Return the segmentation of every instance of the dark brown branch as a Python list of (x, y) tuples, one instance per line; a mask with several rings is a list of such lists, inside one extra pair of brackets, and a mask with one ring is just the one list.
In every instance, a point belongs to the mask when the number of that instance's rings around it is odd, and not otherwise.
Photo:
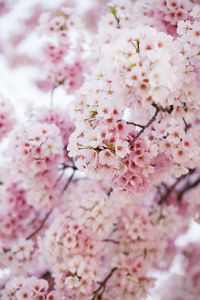
[(66, 169), (70, 168), (74, 170), (74, 171), (78, 170), (76, 166), (74, 165), (68, 165), (64, 163), (63, 163), (59, 169), (59, 172), (61, 169), (62, 173), (61, 174), (56, 181), (55, 185), (54, 185), (55, 187), (60, 180), (61, 180), (64, 175)]
[(182, 179), (181, 177), (177, 179), (173, 185), (169, 188), (167, 190), (165, 194), (161, 196), (158, 202), (159, 205), (162, 205), (163, 203), (168, 201), (168, 198), (174, 189), (180, 181)]
[(136, 126), (142, 128), (142, 129), (145, 128), (145, 125), (138, 124), (134, 122), (125, 122), (128, 124)]
[(162, 194), (160, 186), (158, 186), (160, 185), (156, 186), (156, 188), (160, 196), (162, 197)]
[(68, 179), (68, 180), (65, 185), (62, 191), (62, 194), (66, 191), (70, 184), (75, 174), (76, 170), (74, 168), (73, 171), (71, 175)]
[(32, 233), (27, 237), (26, 236), (26, 240), (29, 240), (30, 239), (35, 235), (44, 227), (45, 223), (51, 214), (52, 212), (52, 208), (46, 215), (42, 221), (39, 227)]
[(111, 192), (112, 194), (113, 188), (110, 188), (110, 189), (107, 193), (108, 196), (110, 196)]
[(147, 124), (142, 127), (141, 131), (139, 131), (135, 138), (134, 137), (130, 144), (132, 146), (133, 146), (136, 140), (142, 135), (146, 128), (148, 128), (156, 119), (159, 112), (166, 112), (171, 113), (173, 111), (173, 107), (172, 105), (168, 107), (164, 107), (160, 106), (155, 103), (152, 104), (152, 105), (156, 110), (154, 114), (151, 118), (147, 123)]
[(156, 119), (159, 112), (159, 111), (156, 107), (156, 110), (154, 114), (150, 120), (148, 122), (138, 133), (135, 138), (134, 137), (130, 144), (132, 146), (133, 146), (136, 140), (142, 135), (146, 128), (148, 128)]
[(184, 194), (185, 193), (191, 189), (197, 187), (200, 183), (200, 177), (198, 178), (192, 183), (191, 182), (186, 185), (182, 190), (178, 191), (177, 196), (178, 194), (178, 200), (181, 200)]
[(142, 128), (146, 127), (144, 126), (146, 125), (142, 125), (134, 122), (129, 122), (122, 119), (118, 119), (120, 120), (117, 120), (117, 122), (125, 121), (127, 124), (136, 126)]
[(47, 271), (42, 275), (41, 274), (40, 279), (45, 279), (51, 274), (49, 273), (51, 272)]
[(168, 188), (168, 187), (166, 183), (165, 182), (161, 182), (161, 184), (165, 189), (166, 191)]
[(70, 168), (74, 170), (78, 170), (76, 166), (74, 165), (67, 164), (63, 163), (63, 165), (62, 163), (60, 169), (63, 170), (68, 169), (66, 168)]
[(163, 107), (155, 103), (152, 103), (152, 106), (156, 108), (158, 111), (171, 113), (172, 112), (174, 108), (173, 105), (171, 105), (167, 107)]
[(57, 185), (60, 180), (61, 180), (64, 175), (65, 171), (65, 169), (62, 169), (62, 173), (61, 174), (57, 179), (54, 185), (55, 187)]
[(110, 242), (116, 244), (118, 244), (119, 246), (120, 242), (118, 241), (116, 241), (112, 239), (103, 239), (104, 242)]
[[(162, 205), (163, 203), (168, 201), (168, 197), (169, 197), (176, 187), (181, 181), (187, 177), (188, 177), (195, 172), (195, 169), (190, 169), (188, 173), (181, 176), (174, 182), (174, 184), (169, 187), (166, 187), (168, 186), (164, 184), (166, 191), (160, 198), (158, 202), (159, 205)], [(162, 184), (163, 186), (163, 183)]]
[(185, 132), (189, 131), (187, 130), (190, 129), (192, 125), (191, 124), (187, 124), (186, 120), (185, 119), (184, 117), (183, 120), (185, 127)]
[(99, 297), (96, 299), (101, 299), (101, 297), (103, 294), (105, 290), (106, 286), (106, 285), (108, 281), (112, 276), (115, 271), (119, 269), (116, 266), (115, 269), (114, 267), (102, 282), (98, 282), (99, 286), (93, 293), (93, 298), (92, 296), (91, 300), (95, 300), (96, 297)]
[(42, 276), (41, 274), (40, 279), (44, 279), (44, 280), (48, 281), (49, 286), (48, 291), (49, 292), (53, 290), (54, 288), (54, 283), (55, 285), (54, 279), (51, 274), (50, 271), (45, 272)]

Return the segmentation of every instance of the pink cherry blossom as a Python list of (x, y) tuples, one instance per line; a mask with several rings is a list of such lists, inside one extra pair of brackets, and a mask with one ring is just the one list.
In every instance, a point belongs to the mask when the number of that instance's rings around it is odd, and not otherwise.
[[(9, 87), (8, 94), (13, 94), (12, 103), (2, 95), (0, 101), (0, 274), (0, 300), (137, 300), (155, 298), (177, 300), (199, 300), (200, 262), (198, 235), (200, 219), (200, 104), (199, 100), (200, 80), (200, 6), (198, 0), (101, 0), (80, 2), (68, 0), (52, 3), (50, 8), (44, 3), (33, 6), (27, 1), (25, 12), (18, 11), (19, 5), (0, 1), (2, 19), (1, 56), (2, 72), (9, 69), (9, 76), (2, 77), (3, 87)], [(23, 72), (27, 78), (23, 84), (24, 90), (18, 94), (18, 81)], [(9, 17), (9, 27), (5, 26), (4, 20)], [(28, 96), (22, 96), (28, 86)], [(173, 274), (173, 270), (178, 270), (178, 274)], [(39, 90), (32, 89), (35, 84)], [(193, 226), (196, 231), (191, 235)]]

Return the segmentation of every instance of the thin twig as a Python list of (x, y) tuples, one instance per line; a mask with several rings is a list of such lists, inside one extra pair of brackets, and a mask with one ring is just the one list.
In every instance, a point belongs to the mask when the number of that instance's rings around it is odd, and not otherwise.
[(182, 179), (180, 176), (180, 179), (179, 177), (171, 187), (167, 189), (166, 193), (162, 196), (160, 198), (158, 202), (159, 205), (163, 204), (164, 202), (168, 201), (168, 197), (169, 197), (171, 193), (180, 181)]
[(130, 144), (132, 146), (133, 146), (136, 140), (142, 135), (146, 128), (148, 128), (156, 119), (159, 112), (166, 112), (171, 113), (173, 109), (173, 106), (172, 105), (168, 107), (163, 107), (155, 103), (152, 103), (152, 105), (156, 110), (154, 114), (151, 118), (147, 123), (147, 124), (142, 127), (141, 131), (139, 131), (135, 138), (134, 137)]
[(168, 188), (165, 184), (166, 191), (165, 194), (161, 196), (158, 202), (159, 205), (163, 204), (163, 203), (168, 201), (168, 198), (172, 192), (173, 192), (175, 188), (180, 182), (181, 181), (195, 172), (195, 169), (190, 169), (188, 173), (181, 176), (174, 182), (174, 184), (169, 187)]
[(146, 127), (144, 126), (146, 125), (143, 125), (133, 122), (126, 121), (122, 119), (118, 119), (120, 120), (117, 120), (117, 122), (125, 121), (127, 124), (136, 126), (142, 128)]
[(65, 172), (65, 170), (63, 167), (61, 175), (58, 177), (54, 185), (54, 188), (62, 178)]
[(63, 194), (67, 189), (69, 186), (75, 174), (76, 170), (74, 168), (73, 171), (71, 175), (68, 179), (68, 180), (65, 185), (61, 193)]
[(110, 189), (107, 193), (108, 196), (110, 196), (111, 192), (112, 194), (113, 188), (110, 188)]
[(156, 188), (160, 196), (162, 197), (162, 194), (160, 186), (158, 186), (160, 185), (156, 186)]
[(110, 242), (116, 244), (118, 244), (119, 246), (120, 242), (112, 239), (103, 239), (103, 242)]
[(134, 122), (125, 122), (128, 124), (136, 126), (142, 128), (142, 129), (145, 128), (145, 125), (138, 124)]
[(185, 119), (184, 117), (183, 120), (185, 127), (185, 132), (189, 131), (187, 130), (190, 129), (192, 125), (191, 124), (187, 124), (186, 120)]
[(54, 185), (55, 187), (57, 184), (62, 178), (65, 172), (65, 169), (70, 168), (76, 171), (77, 170), (78, 170), (76, 166), (74, 165), (68, 165), (64, 163), (63, 163), (59, 169), (59, 171), (62, 170), (62, 173), (61, 174), (56, 181)]
[(130, 144), (132, 146), (133, 146), (135, 142), (142, 134), (145, 130), (147, 128), (155, 121), (159, 112), (159, 111), (156, 107), (156, 110), (154, 114), (150, 120), (148, 122), (138, 133), (135, 138), (134, 137)]
[(181, 200), (184, 194), (185, 193), (191, 189), (194, 188), (200, 184), (200, 178), (198, 178), (192, 183), (190, 183), (183, 188), (183, 189), (178, 192), (178, 199)]
[(27, 237), (26, 236), (26, 240), (29, 240), (30, 239), (35, 235), (43, 228), (45, 223), (51, 214), (53, 209), (51, 209), (46, 215), (42, 221), (39, 227)]
[(106, 284), (107, 282), (112, 276), (115, 271), (119, 269), (116, 267), (114, 268), (113, 268), (103, 281), (98, 283), (99, 285), (99, 286), (93, 293), (93, 297), (90, 299), (93, 300), (98, 296), (100, 296), (100, 298), (103, 294), (106, 287)]
[(70, 168), (74, 170), (78, 170), (76, 166), (74, 165), (70, 165), (63, 163), (62, 165), (62, 169)]

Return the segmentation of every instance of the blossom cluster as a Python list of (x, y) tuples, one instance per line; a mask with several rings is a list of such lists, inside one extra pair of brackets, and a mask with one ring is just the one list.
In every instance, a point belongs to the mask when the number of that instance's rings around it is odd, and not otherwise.
[[(116, 193), (101, 186), (94, 181), (90, 181), (86, 183), (84, 181), (80, 181), (76, 185), (76, 191), (74, 191), (74, 186), (72, 185), (69, 191), (67, 210), (71, 210), (72, 215), (79, 225), (84, 227), (91, 232), (100, 237), (103, 238), (107, 237), (113, 229), (114, 216), (117, 217), (120, 213), (120, 207), (124, 205), (127, 201), (123, 195), (116, 195)], [(118, 197), (119, 201), (117, 202), (115, 201), (115, 197)], [(74, 203), (74, 198), (76, 198), (76, 203)]]
[[(63, 161), (63, 144), (59, 129), (54, 124), (50, 124), (35, 122), (31, 122), (25, 125), (19, 125), (12, 133), (10, 140), (10, 153), (12, 154), (13, 164), (13, 169), (18, 179), (22, 179), (26, 183), (29, 188), (34, 187), (31, 203), (37, 208), (38, 206), (43, 207), (51, 207), (55, 197), (55, 191), (51, 188), (55, 183), (56, 172), (58, 164)], [(34, 188), (36, 184), (37, 189)]]
[[(47, 75), (46, 80), (38, 82), (38, 86), (43, 89), (47, 86), (54, 88), (60, 85), (64, 86), (67, 93), (72, 94), (81, 86), (84, 80), (83, 71), (84, 71), (84, 67), (81, 56), (81, 50), (83, 42), (81, 34), (76, 35), (76, 46), (72, 38), (72, 32), (78, 32), (81, 28), (81, 23), (79, 19), (73, 14), (73, 8), (63, 7), (60, 12), (56, 14), (52, 12), (44, 13), (39, 20), (39, 24), (37, 30), (40, 35), (46, 35), (51, 40), (46, 42), (44, 46), (43, 51), (45, 59), (46, 66), (45, 67)], [(71, 59), (71, 53), (75, 52), (78, 58), (77, 51), (80, 54), (78, 59)]]
[(6, 136), (7, 136), (9, 132), (13, 129), (15, 123), (14, 114), (14, 109), (12, 105), (9, 100), (4, 98), (1, 95), (0, 97), (0, 140), (1, 140)]
[[(8, 276), (0, 280), (0, 299), (5, 300), (66, 300), (139, 300), (147, 298), (152, 289), (156, 288), (157, 272), (168, 272), (178, 258), (182, 275), (171, 276), (159, 292), (163, 300), (170, 296), (174, 300), (197, 300), (199, 296), (199, 243), (192, 243), (180, 247), (178, 238), (189, 231), (191, 219), (200, 223), (200, 203), (199, 199), (200, 179), (200, 106), (199, 98), (200, 78), (200, 6), (196, 0), (119, 0), (103, 1), (99, 0), (83, 12), (74, 3), (42, 14), (36, 13), (26, 20), (28, 33), (33, 29), (33, 17), (40, 19), (36, 30), (44, 41), (38, 64), (43, 67), (45, 79), (37, 78), (37, 84), (44, 91), (51, 91), (48, 106), (36, 108), (36, 103), (26, 105), (24, 122), (20, 121), (13, 127), (17, 119), (9, 101), (0, 99), (0, 140), (7, 136), (1, 145), (0, 153), (3, 158), (0, 176), (0, 268), (9, 268)], [(54, 97), (54, 90), (58, 87), (73, 99), (69, 107), (59, 106)], [(17, 41), (26, 39), (24, 31)], [(42, 10), (39, 5), (38, 12)]]
[(4, 267), (9, 266), (10, 270), (12, 273), (12, 275), (25, 275), (40, 274), (41, 270), (42, 272), (44, 268), (44, 261), (39, 255), (37, 243), (35, 243), (31, 240), (26, 239), (22, 238), (20, 238), (9, 248), (7, 248), (5, 244), (0, 246), (1, 267)]
[(50, 124), (54, 124), (60, 131), (60, 133), (59, 133), (62, 138), (63, 148), (63, 155), (65, 160), (67, 161), (68, 159), (67, 150), (67, 146), (69, 142), (69, 137), (72, 133), (74, 131), (75, 127), (69, 116), (69, 110), (65, 108), (60, 108), (59, 106), (55, 106), (52, 108), (48, 109), (45, 107), (40, 107), (40, 108), (36, 110), (36, 109), (27, 112), (31, 115), (30, 116), (31, 120), (34, 121), (41, 123)]
[[(132, 194), (122, 193), (118, 194), (113, 191), (109, 191), (103, 182), (99, 185), (95, 185), (95, 181), (90, 181), (84, 182), (84, 180), (77, 183), (75, 192), (73, 184), (70, 188), (68, 205), (63, 203), (62, 210), (64, 214), (58, 215), (54, 222), (46, 232), (45, 237), (41, 242), (41, 250), (44, 254), (55, 279), (57, 289), (66, 296), (72, 296), (74, 299), (94, 295), (98, 289), (99, 282), (103, 282), (107, 276), (113, 272), (113, 275), (107, 284), (104, 292), (105, 296), (114, 299), (121, 299), (122, 295), (136, 299), (144, 298), (148, 293), (148, 289), (154, 286), (155, 278), (148, 276), (148, 272), (152, 267), (154, 262), (164, 258), (165, 250), (168, 244), (168, 239), (174, 239), (181, 232), (187, 228), (188, 220), (185, 216), (179, 215), (179, 210), (172, 205), (164, 209), (157, 205), (153, 206), (149, 212), (148, 206), (141, 206), (140, 202), (141, 198), (133, 198)], [(77, 203), (74, 206), (75, 198)], [(102, 207), (106, 208), (105, 213)], [(101, 287), (99, 290), (101, 296)]]
[[(199, 149), (198, 136), (193, 137), (192, 126), (188, 128), (187, 124), (196, 122), (196, 114), (199, 110), (198, 97), (198, 75), (196, 69), (182, 48), (183, 42), (190, 37), (177, 38), (147, 26), (139, 26), (135, 28), (125, 28), (123, 23), (121, 27), (120, 13), (117, 8), (113, 8), (112, 14), (118, 22), (118, 27), (112, 29), (112, 39), (100, 49), (97, 67), (92, 72), (91, 77), (78, 92), (75, 107), (75, 113), (76, 131), (70, 136), (69, 153), (76, 161), (76, 166), (90, 177), (99, 179), (106, 177), (113, 180), (114, 185), (133, 192), (144, 190), (151, 182), (156, 183), (165, 173), (166, 168), (168, 173), (171, 168), (171, 175), (179, 176), (188, 172), (188, 168), (198, 164)], [(188, 47), (196, 49), (195, 44), (188, 43)], [(194, 43), (199, 43), (198, 35)], [(142, 123), (136, 122), (142, 119)], [(104, 29), (100, 27), (99, 32)]]
[(17, 278), (15, 277), (8, 282), (5, 287), (0, 293), (1, 297), (4, 297), (1, 299), (10, 300), (17, 300), (28, 299), (39, 300), (37, 299), (46, 300), (54, 300), (58, 299), (59, 295), (58, 292), (54, 291), (48, 293), (48, 282), (42, 279), (39, 279), (35, 277), (26, 278), (24, 277), (19, 277)]
[(193, 6), (191, 2), (188, 0), (183, 0), (179, 1), (175, 0), (164, 0), (162, 1), (156, 1), (157, 7), (158, 10), (160, 14), (162, 14), (163, 19), (171, 25), (177, 25), (179, 21), (183, 20), (187, 20), (189, 18), (189, 14), (191, 11)]
[(38, 222), (32, 222), (36, 215), (36, 211), (31, 205), (27, 203), (27, 194), (25, 190), (21, 188), (15, 181), (10, 184), (3, 184), (0, 189), (0, 222), (1, 226), (0, 232), (1, 242), (7, 246), (15, 240), (21, 236), (28, 236), (34, 229), (34, 227), (38, 225)]
[(100, 239), (93, 234), (88, 235), (87, 231), (83, 224), (81, 227), (75, 220), (66, 214), (57, 217), (51, 227), (46, 231), (43, 248), (46, 258), (53, 272), (53, 276), (55, 276), (56, 287), (66, 295), (76, 297), (83, 294), (90, 295), (94, 289), (95, 282), (99, 280), (102, 275), (101, 259), (100, 255), (102, 250), (102, 244)]

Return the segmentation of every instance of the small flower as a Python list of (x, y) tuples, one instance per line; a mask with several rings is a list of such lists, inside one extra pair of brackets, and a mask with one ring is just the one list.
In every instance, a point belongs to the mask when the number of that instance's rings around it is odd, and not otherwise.
[(78, 277), (76, 276), (69, 276), (65, 279), (65, 283), (67, 287), (67, 289), (71, 289), (79, 287), (81, 283)]
[(116, 153), (119, 157), (123, 158), (128, 154), (130, 153), (129, 147), (129, 143), (127, 141), (123, 141), (119, 139), (118, 139), (115, 144), (115, 149)]

